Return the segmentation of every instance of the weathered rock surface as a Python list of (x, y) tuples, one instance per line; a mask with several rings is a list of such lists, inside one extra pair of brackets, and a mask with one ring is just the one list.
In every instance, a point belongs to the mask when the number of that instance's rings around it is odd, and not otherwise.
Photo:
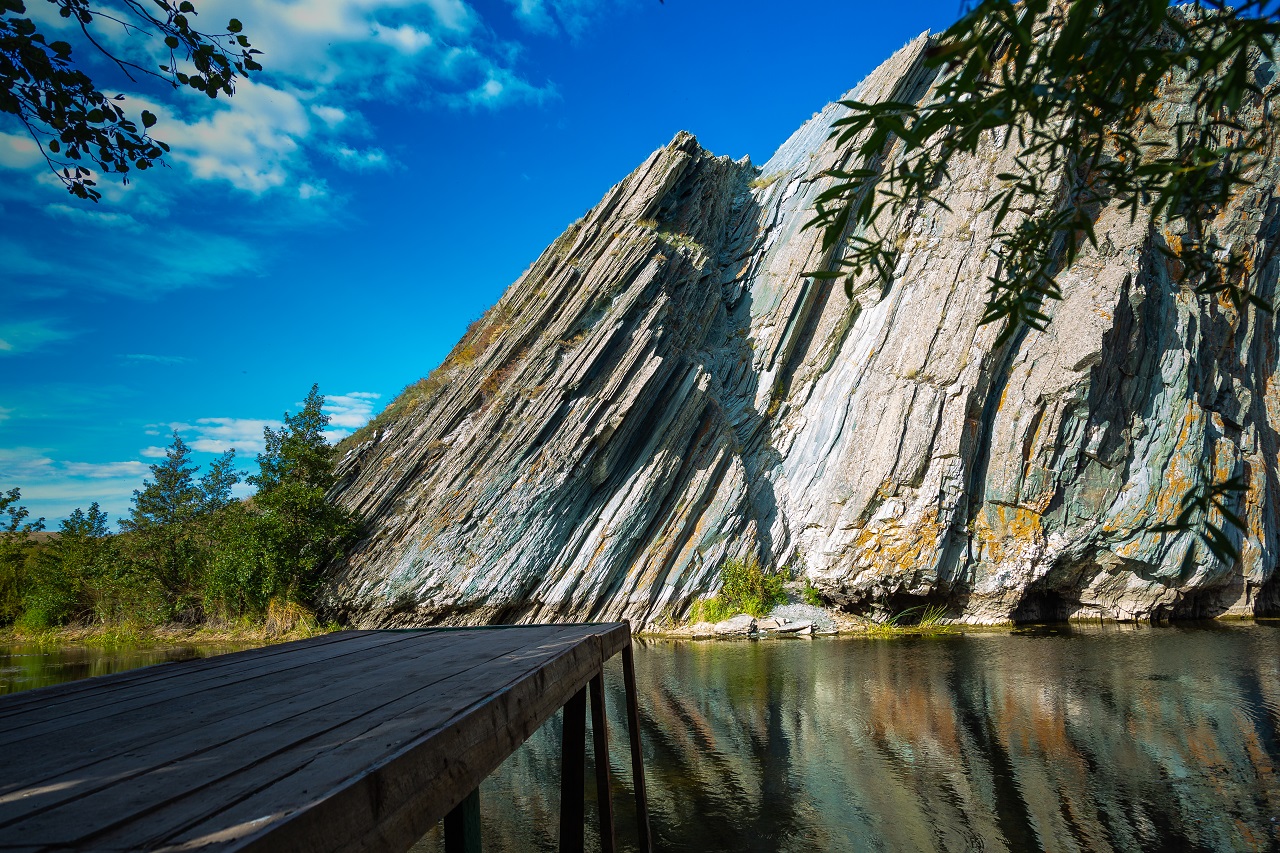
[(721, 621), (714, 624), (713, 629), (714, 635), (719, 637), (744, 636), (754, 633), (757, 629), (757, 620), (749, 614), (742, 613)]
[[(652, 156), (543, 253), (430, 377), (412, 388), (345, 450), (337, 498), (366, 517), (371, 533), (333, 574), (328, 605), (362, 625), (614, 619), (648, 625), (683, 617), (694, 598), (715, 591), (722, 560), (753, 555), (804, 574), (830, 600), (851, 609), (945, 602), (955, 617), (976, 622), (1068, 617), (1153, 618), (1251, 613), (1274, 605), (1279, 546), (1277, 332), (1273, 316), (1193, 293), (1177, 283), (1162, 247), (1181, 238), (1104, 208), (1095, 223), (1099, 242), (1060, 278), (1066, 298), (1049, 306), (1054, 322), (997, 347), (998, 326), (979, 324), (991, 271), (991, 215), (982, 209), (1014, 154), (993, 140), (989, 154), (955, 166), (955, 181), (938, 192), (949, 205), (894, 223), (903, 254), (890, 287), (867, 282), (853, 293), (802, 274), (827, 264), (817, 232), (803, 229), (830, 167), (852, 167), (826, 136), (841, 108), (832, 105), (795, 133), (763, 168), (709, 154), (683, 132)], [(1202, 459), (1217, 477), (1243, 474), (1241, 559), (1230, 566), (1193, 547), (1193, 534), (1154, 532), (1177, 516), (1182, 495), (1203, 477)], [(1277, 212), (1275, 163), (1268, 163), (1214, 221), (1218, 234), (1247, 252), (1266, 300), (1275, 299)], [(859, 100), (924, 98), (932, 82), (918, 38), (852, 91)]]

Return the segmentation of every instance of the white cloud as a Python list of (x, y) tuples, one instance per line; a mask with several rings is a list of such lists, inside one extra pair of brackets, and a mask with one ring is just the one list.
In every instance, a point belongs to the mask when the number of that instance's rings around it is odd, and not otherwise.
[[(123, 214), (110, 213), (111, 203), (104, 200), (100, 206), (90, 206), (71, 214), (50, 210), (62, 205), (42, 205), (45, 215), (66, 215), (76, 220), (77, 241), (95, 248), (76, 252), (45, 252), (37, 257), (23, 243), (0, 236), (0, 281), (21, 280), (25, 284), (17, 295), (25, 299), (44, 298), (55, 295), (49, 285), (73, 284), (77, 290), (111, 293), (137, 299), (152, 299), (184, 288), (205, 288), (217, 286), (223, 278), (253, 277), (261, 274), (263, 246), (238, 237), (164, 221), (164, 227), (118, 227), (112, 217), (120, 216), (119, 222), (137, 221)], [(134, 275), (120, 275), (120, 258), (145, 258), (146, 262)], [(5, 321), (0, 318), (0, 338), (15, 343), (4, 335)], [(169, 217), (147, 215), (146, 220), (163, 221)], [(130, 203), (135, 214), (143, 208), (139, 205)], [(161, 189), (147, 189), (146, 193), (161, 193)], [(107, 189), (113, 185), (106, 181), (100, 185)]]
[(382, 148), (372, 148), (361, 150), (346, 146), (340, 146), (334, 150), (333, 155), (338, 164), (344, 168), (354, 171), (360, 172), (386, 169), (392, 167), (392, 161)]
[(45, 345), (72, 337), (71, 333), (55, 327), (50, 321), (40, 320), (0, 323), (0, 355), (14, 355), (33, 351)]
[(178, 365), (190, 362), (189, 358), (181, 356), (163, 355), (140, 353), (123, 354), (121, 358), (133, 362), (151, 363), (165, 365)]
[(376, 41), (389, 45), (402, 54), (409, 55), (416, 54), (432, 45), (434, 41), (430, 34), (406, 24), (393, 28), (376, 23), (373, 27), (373, 31)]
[(35, 142), (30, 137), (0, 132), (0, 167), (11, 169), (27, 169), (44, 162), (44, 158)]
[(335, 443), (366, 424), (373, 418), (375, 404), (381, 395), (376, 393), (355, 391), (340, 395), (326, 395), (323, 411), (330, 417), (330, 429), (326, 431), (325, 436), (331, 443)]
[(44, 206), (48, 214), (64, 218), (73, 222), (86, 223), (117, 229), (126, 228), (132, 230), (142, 227), (132, 216), (122, 213), (79, 207), (74, 207), (65, 203), (57, 203)]
[[(264, 70), (238, 82), (234, 98), (202, 99), (185, 90), (159, 99), (127, 93), (126, 110), (134, 115), (147, 108), (160, 118), (153, 133), (173, 147), (168, 161), (181, 166), (193, 180), (226, 183), (256, 196), (282, 190), (304, 202), (329, 196), (315, 175), (326, 152), (345, 168), (364, 170), (395, 165), (381, 148), (362, 149), (352, 141), (372, 132), (357, 108), (362, 101), (472, 109), (498, 109), (519, 102), (540, 103), (555, 93), (552, 87), (526, 80), (516, 67), (521, 47), (500, 37), (475, 8), (463, 0), (201, 0), (201, 20), (210, 23), (237, 17), (260, 56)], [(575, 35), (599, 4), (598, 0), (514, 0), (517, 16), (532, 29), (560, 28)], [(28, 137), (0, 134), (0, 166), (46, 173), (43, 182), (51, 180), (38, 147)], [(139, 49), (151, 49), (156, 65), (168, 61), (158, 40), (147, 43), (123, 28), (104, 23), (96, 31), (108, 46), (147, 65)], [(152, 219), (131, 208), (136, 220), (125, 214), (95, 211), (99, 223), (134, 228)], [(120, 180), (99, 180), (105, 203), (124, 194)], [(66, 23), (46, 13), (37, 15), (42, 27), (59, 29)], [(58, 204), (49, 214), (76, 218), (76, 208)]]
[(529, 31), (541, 34), (554, 35), (559, 33), (562, 29), (574, 38), (580, 37), (589, 26), (593, 17), (598, 13), (609, 8), (611, 4), (593, 0), (507, 0), (513, 8), (514, 17)]
[(7, 420), (11, 417), (13, 413), (13, 409), (10, 408), (0, 407), (0, 422)]
[(346, 111), (336, 107), (325, 105), (312, 105), (310, 108), (311, 112), (323, 121), (328, 127), (332, 128), (336, 127), (346, 121), (348, 117)]
[[(496, 109), (519, 101), (540, 102), (552, 91), (523, 79), (512, 66), (519, 49), (496, 38), (470, 4), (456, 0), (204, 0), (200, 12), (213, 21), (235, 14), (262, 55), (265, 71), (239, 83), (234, 98), (212, 101), (177, 99), (189, 115), (136, 99), (135, 108), (149, 108), (161, 118), (155, 134), (173, 146), (172, 159), (185, 164), (196, 179), (225, 181), (257, 195), (291, 184), (318, 183), (310, 176), (314, 148), (352, 152), (334, 156), (343, 167), (359, 169), (380, 168), (391, 163), (381, 148), (362, 151), (349, 141), (333, 142), (333, 137), (367, 134), (369, 129), (354, 106), (362, 100), (437, 102), (454, 107)], [(318, 198), (314, 191), (300, 191), (300, 199)]]
[(298, 190), (298, 198), (304, 201), (314, 199), (327, 197), (328, 193), (327, 184), (322, 181), (314, 183), (304, 182), (299, 185)]
[[(167, 425), (182, 434), (190, 447), (196, 451), (219, 454), (234, 448), (240, 456), (262, 452), (265, 448), (262, 431), (267, 427), (278, 429), (283, 426), (282, 422), (272, 419), (211, 417), (198, 419), (193, 423), (175, 422)], [(188, 439), (188, 435), (195, 436)]]
[(464, 32), (469, 30), (475, 25), (475, 15), (463, 0), (427, 0), (427, 4), (431, 9), (441, 24), (450, 29)]
[(131, 461), (98, 463), (54, 460), (45, 449), (26, 447), (0, 448), (0, 483), (21, 488), (21, 502), (30, 509), (32, 517), (46, 517), (49, 527), (56, 527), (55, 519), (66, 517), (75, 507), (86, 508), (95, 501), (116, 520), (127, 513), (133, 491), (141, 488), (150, 469), (143, 462)]
[(165, 104), (145, 103), (161, 120), (155, 132), (172, 146), (172, 159), (186, 165), (194, 177), (204, 180), (223, 180), (257, 195), (283, 185), (299, 152), (301, 142), (312, 130), (311, 113), (297, 94), (251, 80), (239, 83), (234, 100), (220, 100), (202, 116), (188, 122)]
[(132, 478), (145, 476), (150, 470), (149, 466), (139, 461), (124, 461), (120, 462), (99, 463), (69, 462), (60, 463), (63, 470), (72, 477), (81, 477), (93, 479), (110, 479), (123, 477)]
[[(153, 446), (149, 446), (144, 448), (140, 451), (140, 455), (146, 458), (165, 458), (167, 455), (167, 450), (165, 447)], [(148, 430), (148, 434), (159, 434), (154, 431)]]
[(510, 103), (521, 102), (541, 103), (550, 98), (556, 97), (557, 93), (554, 86), (536, 87), (517, 77), (497, 68), (492, 68), (488, 74), (467, 90), (449, 95), (445, 99), (451, 106), (460, 107), (494, 109)]

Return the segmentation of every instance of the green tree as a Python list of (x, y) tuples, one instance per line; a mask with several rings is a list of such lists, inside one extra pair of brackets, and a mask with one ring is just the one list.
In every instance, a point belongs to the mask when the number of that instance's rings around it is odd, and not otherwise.
[(334, 482), (334, 449), (323, 436), (330, 419), (323, 412), (324, 398), (314, 384), (297, 414), (285, 413), (282, 428), (264, 428), (264, 451), (257, 456), (258, 472), (247, 479), (259, 489), (248, 505), (230, 505), (215, 517), (217, 532), (206, 587), (206, 608), (230, 616), (261, 616), (273, 600), (311, 604), (325, 566), (345, 549), (358, 528), (353, 516), (327, 499), (327, 492)]
[(313, 384), (298, 414), (284, 414), (284, 425), (280, 430), (264, 429), (265, 452), (258, 455), (259, 473), (248, 478), (260, 490), (253, 501), (259, 512), (257, 523), (264, 565), (262, 593), (268, 598), (277, 597), (306, 604), (313, 599), (323, 568), (339, 554), (357, 530), (354, 517), (328, 500), (326, 492), (334, 484), (334, 449), (323, 436), (330, 419), (323, 411), (324, 398)]
[[(72, 60), (73, 44), (63, 40), (48, 40), (28, 14), (23, 0), (0, 0), (0, 113), (11, 115), (36, 142), (53, 172), (74, 196), (95, 201), (101, 198), (88, 164), (126, 179), (131, 170), (143, 171), (160, 163), (170, 147), (149, 135), (157, 116), (143, 109), (137, 122), (128, 118), (120, 104), (125, 97), (105, 94)], [(238, 19), (231, 18), (224, 31), (203, 31), (196, 26), (197, 9), (187, 0), (49, 0), (62, 16), (77, 25), (82, 43), (97, 50), (130, 81), (151, 77), (175, 88), (188, 87), (212, 97), (233, 95), (237, 80), (262, 69)], [(148, 58), (120, 59), (105, 48), (96, 28), (101, 24), (123, 26), (130, 35), (161, 37), (169, 55), (166, 64), (156, 65)]]
[(199, 468), (190, 462), (190, 449), (175, 430), (164, 461), (150, 466), (152, 478), (144, 482), (143, 489), (134, 491), (130, 517), (120, 520), (125, 558), (132, 562), (136, 571), (151, 580), (163, 603), (161, 618), (171, 618), (188, 613), (198, 599), (197, 591), (205, 550), (193, 522), (201, 512), (205, 497), (194, 478)]
[[(899, 249), (891, 238), (909, 218), (945, 204), (934, 192), (948, 181), (956, 158), (996, 146), (1013, 147), (1016, 157), (986, 209), (994, 211), (996, 272), (990, 276), (984, 323), (1003, 323), (997, 344), (1009, 343), (1025, 329), (1043, 329), (1049, 321), (1045, 303), (1062, 297), (1057, 277), (1074, 262), (1084, 241), (1096, 245), (1094, 215), (1107, 204), (1181, 236), (1162, 250), (1177, 260), (1185, 283), (1206, 299), (1226, 294), (1244, 316), (1248, 309), (1272, 310), (1258, 295), (1257, 268), (1247, 263), (1252, 247), (1222, 242), (1213, 231), (1213, 216), (1243, 187), (1274, 145), (1271, 96), (1256, 74), (1260, 58), (1272, 59), (1280, 28), (1276, 0), (1202, 0), (1194, 5), (1172, 6), (1165, 0), (983, 0), (931, 43), (925, 62), (939, 73), (929, 97), (921, 101), (843, 102), (849, 112), (834, 123), (832, 135), (846, 150), (849, 167), (829, 172), (835, 182), (817, 198), (812, 227), (821, 228), (829, 265), (810, 274), (819, 279), (843, 279), (850, 296), (870, 279), (890, 287)], [(1200, 508), (1224, 507), (1236, 484), (1206, 482), (1186, 495), (1178, 526), (1189, 527)], [(1229, 536), (1202, 515), (1201, 537), (1216, 556), (1229, 560), (1238, 556)], [(1186, 108), (1161, 114), (1158, 103), (1167, 95)], [(1223, 522), (1235, 524), (1235, 516), (1226, 508)]]
[(0, 492), (0, 624), (9, 624), (16, 620), (22, 613), (22, 601), (27, 581), (28, 563), (36, 544), (33, 534), (44, 530), (44, 519), (29, 520), (30, 514), (28, 509), (20, 504), (21, 496), (20, 489), (15, 487), (5, 492)]
[(195, 475), (199, 468), (190, 462), (190, 449), (174, 429), (171, 444), (167, 449), (164, 462), (149, 466), (153, 479), (145, 481), (141, 490), (134, 490), (129, 518), (120, 520), (120, 527), (127, 532), (137, 531), (178, 524), (192, 518), (201, 508), (201, 492), (196, 486)]
[(248, 478), (264, 494), (288, 483), (300, 483), (312, 488), (326, 490), (334, 483), (333, 462), (333, 447), (329, 445), (323, 434), (329, 423), (329, 417), (322, 412), (324, 397), (319, 393), (318, 385), (313, 384), (298, 415), (284, 414), (284, 426), (277, 430), (268, 427), (264, 428), (265, 452), (257, 455), (259, 473)]
[(96, 621), (116, 621), (120, 593), (107, 514), (94, 502), (87, 513), (78, 507), (60, 524), (57, 534), (33, 561), (31, 576), (23, 598), (23, 622), (41, 626), (63, 624), (73, 620)]
[(225, 452), (211, 464), (209, 469), (199, 480), (199, 500), (201, 512), (210, 513), (218, 511), (233, 503), (232, 489), (241, 479), (240, 473), (235, 470), (235, 449), (231, 448)]

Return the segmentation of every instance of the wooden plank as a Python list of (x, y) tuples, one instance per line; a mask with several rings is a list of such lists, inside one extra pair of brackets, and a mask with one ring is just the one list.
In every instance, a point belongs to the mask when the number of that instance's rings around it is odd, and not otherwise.
[[(328, 804), (353, 817), (350, 827), (378, 826), (377, 830), (356, 836), (336, 849), (348, 851), (405, 849), (456, 803), (461, 792), (480, 782), (575, 693), (599, 664), (601, 636), (590, 642), (582, 642), (580, 635), (547, 660), (441, 726), (426, 730), (426, 734), (401, 752), (352, 781), (344, 781)], [(321, 837), (286, 825), (246, 849), (269, 851), (276, 849), (304, 851), (312, 849)], [(310, 827), (315, 812), (292, 815), (290, 820)]]
[[(358, 775), (343, 777), (332, 753), (320, 757), (307, 771), (338, 780), (338, 784), (321, 798), (326, 809), (344, 816), (342, 843), (333, 842), (335, 829), (324, 820), (322, 808), (296, 808), (280, 823), (256, 830), (242, 850), (308, 853), (313, 850), (363, 851), (405, 850), (495, 769), (598, 670), (604, 654), (612, 655), (629, 636), (626, 626), (594, 626), (595, 635), (570, 635), (555, 654), (444, 722), (425, 726), (420, 711), (388, 724), (389, 728), (417, 726), (421, 735)], [(195, 849), (210, 837), (197, 827), (169, 849)]]
[(586, 687), (575, 694), (563, 708), (561, 760), (561, 789), (559, 839), (559, 853), (584, 853), (585, 743)]
[[(30, 767), (43, 769), (0, 784), (0, 828), (18, 814), (37, 808), (48, 809), (136, 776), (152, 768), (204, 754), (243, 736), (246, 725), (264, 729), (341, 701), (367, 689), (362, 679), (369, 675), (370, 661), (359, 654), (326, 661), (323, 680), (310, 676), (301, 686), (297, 679), (306, 676), (307, 670), (290, 670), (291, 679), (272, 673), (270, 683), (250, 691), (246, 682), (234, 682), (217, 691), (203, 690), (195, 702), (172, 703), (163, 715), (148, 715), (139, 720), (132, 712), (58, 731), (59, 745), (65, 754), (55, 759), (47, 740), (33, 737), (17, 744), (6, 754), (6, 764), (15, 768)], [(423, 647), (401, 634), (402, 641), (377, 647), (379, 668), (388, 669), (415, 662), (423, 656)]]
[(605, 703), (603, 672), (599, 672), (590, 682), (591, 722), (601, 849), (602, 853), (614, 853), (616, 847), (608, 746), (608, 727)]
[[(397, 640), (397, 635), (381, 632), (361, 632), (352, 636), (341, 636), (329, 643), (255, 656), (253, 650), (205, 659), (176, 663), (153, 669), (159, 677), (122, 686), (110, 685), (111, 689), (93, 690), (86, 685), (83, 695), (69, 697), (64, 701), (54, 701), (54, 697), (48, 696), (49, 702), (41, 702), (18, 715), (22, 722), (40, 721), (107, 707), (125, 697), (147, 696), (171, 688), (176, 682), (189, 692), (201, 684), (220, 679), (225, 680), (229, 674), (237, 676), (284, 670), (306, 664), (312, 660), (330, 659), (335, 656), (356, 653), (371, 645), (380, 645)], [(33, 700), (42, 690), (57, 691), (60, 686), (31, 691)], [(0, 697), (0, 707), (7, 707), (6, 697)], [(208, 661), (218, 661), (217, 665), (203, 666)], [(229, 661), (218, 658), (234, 658)], [(103, 679), (115, 679), (104, 675)]]
[[(87, 776), (113, 769), (127, 774), (121, 783), (85, 796), (48, 792), (38, 808), (25, 796), (26, 816), (6, 822), (0, 830), (0, 848), (52, 843), (71, 849), (114, 850), (219, 848), (245, 850), (404, 850), (455, 807), (528, 736), (597, 674), (604, 660), (630, 645), (625, 624), (416, 632), (400, 643), (370, 643), (349, 657), (317, 658), (315, 644), (299, 650), (311, 661), (302, 669), (282, 663), (245, 680), (228, 675), (235, 667), (197, 671), (192, 689), (206, 699), (214, 695), (238, 712), (218, 715), (218, 703), (209, 703), (203, 724), (185, 738), (200, 739), (196, 748), (182, 751), (183, 732), (172, 732), (150, 744), (145, 737), (135, 739), (139, 749), (161, 747), (149, 761), (121, 752), (79, 768)], [(155, 683), (173, 700), (165, 705), (137, 704), (132, 689), (115, 682), (110, 690), (117, 715), (142, 708), (158, 716), (182, 701), (181, 678), (167, 677)], [(102, 706), (93, 707), (92, 691), (76, 691), (71, 700), (85, 721), (117, 718)], [(265, 704), (237, 703), (236, 686), (253, 686), (272, 697)], [(340, 684), (315, 680), (330, 671), (347, 673)], [(80, 743), (60, 750), (72, 763)], [(129, 735), (111, 741), (118, 750), (129, 745)], [(75, 728), (82, 738), (93, 726)], [(134, 685), (146, 693), (147, 678)], [(293, 701), (292, 711), (276, 707)], [(0, 778), (16, 775), (0, 768)]]
[[(7, 772), (0, 769), (0, 827), (25, 805), (50, 808), (62, 801), (92, 792), (92, 783), (114, 784), (137, 774), (139, 764), (177, 760), (240, 735), (237, 721), (269, 702), (272, 706), (267, 713), (288, 718), (352, 692), (346, 685), (335, 688), (311, 675), (312, 691), (301, 691), (297, 680), (309, 672), (305, 666), (288, 671), (273, 670), (242, 681), (230, 680), (212, 687), (205, 681), (194, 694), (169, 697), (160, 708), (125, 709), (110, 716), (93, 718), (101, 709), (90, 712), (90, 718), (54, 727), (53, 734), (34, 734), (5, 746)], [(369, 663), (359, 656), (345, 655), (311, 662), (342, 675), (363, 670)], [(403, 643), (376, 646), (382, 655)], [(112, 765), (122, 754), (128, 757), (125, 768)]]
[[(121, 778), (110, 765), (98, 769), (96, 775), (83, 774), (88, 781), (69, 792), (55, 789), (52, 795), (64, 797), (61, 805), (49, 806), (26, 799), (13, 804), (25, 808), (24, 818), (0, 821), (0, 832), (17, 841), (25, 839), (71, 844), (89, 839), (85, 827), (98, 831), (128, 824), (145, 815), (150, 826), (166, 804), (194, 799), (205, 812), (211, 806), (202, 793), (216, 786), (219, 802), (233, 793), (235, 784), (247, 785), (250, 790), (264, 785), (259, 773), (251, 772), (267, 758), (297, 751), (298, 745), (336, 728), (358, 726), (365, 716), (409, 694), (422, 694), (440, 680), (473, 667), (485, 653), (494, 653), (491, 638), (477, 636), (451, 638), (447, 643), (418, 642), (416, 652), (405, 661), (412, 668), (421, 668), (423, 677), (406, 680), (403, 666), (372, 684), (364, 678), (344, 701), (332, 702), (289, 717), (277, 725), (262, 726), (259, 719), (248, 714), (215, 721), (217, 746), (185, 755), (183, 759), (157, 764), (144, 753), (142, 762), (120, 766)], [(499, 655), (519, 646), (519, 639), (512, 638), (495, 652)], [(397, 635), (412, 651), (414, 636)], [(377, 659), (367, 661), (367, 672), (377, 665)], [(30, 814), (30, 805), (41, 805), (39, 813)], [(365, 721), (364, 730), (374, 724)]]
[(249, 666), (227, 665), (210, 672), (203, 669), (193, 670), (189, 680), (179, 673), (177, 677), (166, 679), (152, 690), (148, 684), (135, 685), (132, 689), (110, 692), (101, 697), (87, 696), (70, 708), (55, 706), (37, 708), (9, 721), (0, 735), (0, 748), (5, 748), (18, 741), (30, 737), (44, 737), (60, 729), (126, 712), (139, 712), (153, 705), (167, 711), (170, 702), (197, 695), (201, 691), (214, 689), (259, 678), (278, 678), (291, 671), (296, 674), (305, 672), (307, 667), (349, 655), (361, 654), (372, 648), (403, 642), (407, 635), (375, 632), (343, 642), (307, 649), (299, 655), (275, 655), (263, 660), (252, 661)]

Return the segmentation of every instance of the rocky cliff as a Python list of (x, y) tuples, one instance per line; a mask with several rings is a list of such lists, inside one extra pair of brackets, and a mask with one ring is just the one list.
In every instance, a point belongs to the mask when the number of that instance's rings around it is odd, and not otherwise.
[[(1275, 601), (1279, 495), (1275, 319), (1180, 286), (1164, 248), (1180, 238), (1107, 208), (1097, 214), (1098, 243), (1059, 279), (1066, 298), (1049, 306), (1053, 323), (997, 346), (998, 326), (979, 324), (993, 267), (991, 215), (982, 209), (1015, 152), (994, 139), (987, 155), (957, 165), (942, 208), (892, 224), (903, 254), (888, 287), (869, 280), (853, 290), (803, 275), (831, 262), (807, 221), (828, 169), (855, 167), (827, 136), (840, 107), (830, 106), (797, 131), (763, 167), (711, 155), (684, 132), (655, 153), (543, 253), (430, 376), (409, 389), (344, 450), (337, 499), (366, 517), (370, 534), (334, 573), (328, 604), (360, 625), (628, 619), (644, 626), (683, 616), (693, 599), (715, 590), (724, 559), (749, 556), (802, 573), (832, 602), (855, 611), (945, 602), (954, 617), (976, 622), (1068, 617), (1155, 618), (1254, 613)], [(1237, 537), (1242, 558), (1229, 565), (1196, 548), (1194, 534), (1154, 532), (1177, 516), (1183, 494), (1202, 479), (1238, 475), (1248, 483), (1237, 504), (1249, 527)], [(1259, 272), (1263, 298), (1274, 299), (1277, 208), (1274, 164), (1268, 162), (1213, 223)], [(861, 101), (927, 98), (933, 74), (922, 65), (923, 37), (903, 48), (850, 93)]]

